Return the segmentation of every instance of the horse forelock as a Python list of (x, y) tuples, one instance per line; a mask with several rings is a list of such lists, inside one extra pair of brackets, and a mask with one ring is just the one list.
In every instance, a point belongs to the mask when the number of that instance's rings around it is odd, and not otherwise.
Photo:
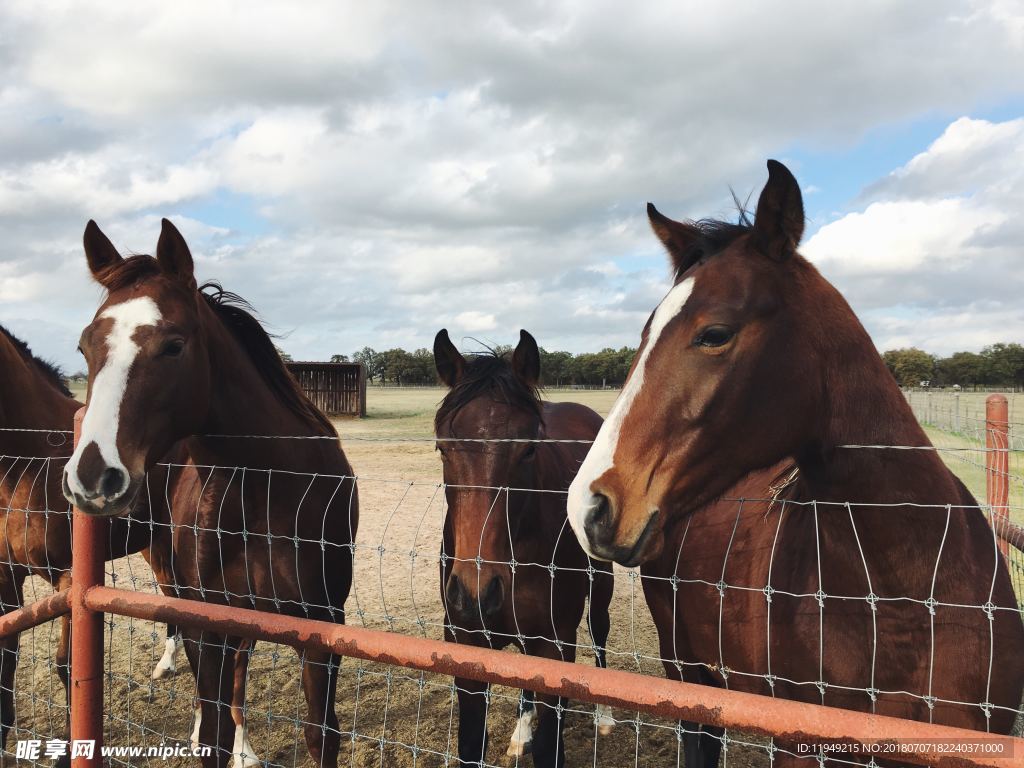
[(527, 384), (515, 373), (507, 356), (493, 353), (469, 355), (461, 378), (448, 391), (435, 416), (435, 431), (472, 401), (483, 395), (496, 396), (511, 407), (521, 408), (535, 415), (543, 422), (543, 406), (538, 388)]

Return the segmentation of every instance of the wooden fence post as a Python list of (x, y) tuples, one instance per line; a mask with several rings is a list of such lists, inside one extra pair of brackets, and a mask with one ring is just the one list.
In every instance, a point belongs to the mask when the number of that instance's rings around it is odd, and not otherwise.
[[(986, 400), (986, 420), (985, 424), (986, 442), (986, 495), (992, 518), (992, 524), (998, 532), (1009, 520), (1008, 508), (1009, 492), (1009, 435), (1008, 400), (1003, 394), (991, 394)], [(1005, 557), (1008, 553), (1007, 544), (1001, 540), (999, 546)]]

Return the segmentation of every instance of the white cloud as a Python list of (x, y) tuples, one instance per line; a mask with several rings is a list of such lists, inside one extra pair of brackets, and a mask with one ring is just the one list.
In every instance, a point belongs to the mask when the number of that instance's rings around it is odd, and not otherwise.
[(854, 212), (822, 227), (801, 250), (831, 275), (842, 277), (853, 275), (888, 275), (911, 274), (922, 271), (956, 270), (970, 264), (978, 249), (971, 247), (970, 242), (980, 231), (1001, 225), (1009, 214), (998, 208), (979, 205), (963, 197), (937, 200), (913, 200), (883, 201), (870, 204), (863, 212)]
[(1024, 225), (1019, 212), (1024, 209), (1024, 118), (999, 123), (963, 118), (952, 123), (926, 150), (865, 190), (866, 206), (822, 227), (802, 249), (844, 292), (856, 309), (865, 312), (866, 324), (881, 348), (916, 345), (937, 353), (979, 348), (992, 342), (1024, 339), (1024, 316), (1019, 297), (1024, 294), (1024, 271), (1020, 267), (1024, 249)]
[[(764, 181), (764, 158), (788, 147), (847, 147), (873, 128), (930, 114), (961, 114), (1020, 94), (1024, 55), (1021, 15), (1011, 3), (957, 0), (837, 5), (824, 15), (812, 0), (735, 7), (704, 1), (682, 15), (673, 3), (649, 2), (628, 9), (611, 3), (364, 3), (308, 2), (100, 3), (11, 1), (0, 8), (0, 316), (46, 353), (74, 365), (73, 345), (99, 294), (86, 278), (79, 242), (85, 221), (95, 217), (125, 250), (152, 250), (160, 215), (181, 221), (202, 270), (253, 301), (296, 357), (315, 358), (364, 346), (427, 346), (435, 331), (464, 315), (501, 343), (526, 326), (548, 348), (590, 349), (635, 342), (652, 303), (662, 294), (664, 259), (643, 218), (646, 199), (674, 217), (729, 214), (729, 185), (742, 194)], [(1016, 224), (1020, 126), (965, 121), (901, 171), (869, 188), (858, 215), (829, 224), (808, 247), (868, 311), (893, 300), (870, 287), (929, 261), (945, 265), (914, 283), (914, 304), (963, 306), (950, 295), (975, 287), (969, 276), (943, 282), (959, 263), (1003, 254)]]
[(458, 314), (455, 318), (455, 327), (466, 332), (475, 332), (493, 330), (497, 325), (496, 319), (493, 314), (476, 311), (466, 311)]

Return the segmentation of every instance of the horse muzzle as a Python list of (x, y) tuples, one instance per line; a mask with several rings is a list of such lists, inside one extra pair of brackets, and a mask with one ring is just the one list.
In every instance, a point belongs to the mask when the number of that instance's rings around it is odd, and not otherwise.
[(657, 556), (660, 552), (663, 540), (661, 515), (658, 509), (648, 510), (645, 522), (640, 525), (629, 525), (628, 517), (618, 510), (611, 498), (600, 492), (592, 493), (590, 502), (582, 516), (582, 532), (586, 540), (584, 548), (589, 555), (598, 559), (616, 562), (625, 567), (634, 567)]
[(78, 509), (89, 515), (100, 517), (113, 517), (123, 514), (131, 505), (141, 486), (141, 481), (133, 481), (125, 470), (109, 466), (101, 472), (92, 487), (87, 487), (75, 478), (70, 478), (67, 469), (63, 474), (62, 487), (65, 498)]
[(483, 627), (500, 613), (505, 601), (505, 587), (499, 575), (493, 575), (477, 590), (473, 589), (454, 571), (449, 577), (445, 586), (445, 595), (446, 607), (451, 617), (459, 627), (470, 628)]

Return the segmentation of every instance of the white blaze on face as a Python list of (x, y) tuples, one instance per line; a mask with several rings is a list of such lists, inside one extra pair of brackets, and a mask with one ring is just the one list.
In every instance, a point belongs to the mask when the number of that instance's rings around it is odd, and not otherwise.
[(83, 421), (80, 441), (66, 467), (68, 485), (75, 494), (87, 496), (78, 476), (78, 465), (84, 449), (91, 443), (95, 443), (103, 460), (108, 467), (120, 469), (128, 476), (128, 472), (119, 456), (116, 444), (122, 400), (127, 387), (129, 372), (140, 350), (133, 338), (139, 328), (155, 325), (163, 318), (155, 301), (149, 297), (139, 297), (109, 307), (100, 314), (100, 318), (112, 319), (113, 323), (106, 337), (107, 354), (103, 366), (97, 373), (92, 383), (87, 410)]
[(661, 334), (672, 319), (679, 315), (690, 296), (693, 288), (694, 278), (690, 277), (682, 281), (671, 289), (655, 310), (648, 333), (646, 344), (629, 379), (610, 411), (569, 489), (568, 496), (568, 518), (571, 526), (584, 550), (593, 558), (584, 528), (585, 517), (594, 504), (591, 484), (612, 468), (615, 453), (623, 422), (645, 382), (645, 370), (647, 362), (657, 345)]

